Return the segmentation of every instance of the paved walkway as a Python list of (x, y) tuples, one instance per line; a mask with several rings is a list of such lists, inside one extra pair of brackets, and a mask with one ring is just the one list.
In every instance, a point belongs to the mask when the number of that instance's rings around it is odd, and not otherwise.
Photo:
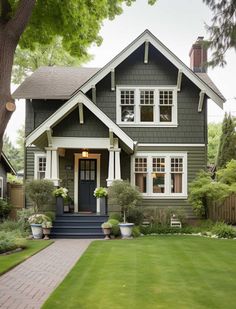
[(55, 288), (63, 279), (90, 244), (92, 240), (86, 239), (61, 239), (55, 241), (55, 243), (30, 258), (7, 273), (0, 277), (0, 308), (9, 309), (33, 309), (40, 308), (51, 293)]

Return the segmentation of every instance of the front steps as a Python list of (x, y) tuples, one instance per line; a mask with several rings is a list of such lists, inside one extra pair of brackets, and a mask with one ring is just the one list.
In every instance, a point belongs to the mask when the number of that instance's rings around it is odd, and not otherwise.
[(104, 235), (102, 231), (101, 224), (108, 220), (108, 216), (104, 215), (87, 214), (62, 214), (64, 215), (57, 216), (53, 224), (51, 235), (52, 238), (80, 238), (78, 239), (104, 238)]

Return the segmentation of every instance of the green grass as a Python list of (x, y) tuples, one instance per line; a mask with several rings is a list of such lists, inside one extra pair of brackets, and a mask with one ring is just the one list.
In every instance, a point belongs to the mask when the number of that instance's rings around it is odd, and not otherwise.
[(40, 251), (52, 243), (54, 241), (36, 240), (28, 240), (27, 243), (28, 247), (20, 252), (14, 253), (7, 255), (0, 255), (0, 275), (8, 271), (28, 258), (36, 253)]
[(134, 240), (106, 241), (94, 241), (89, 248), (60, 285), (52, 294), (42, 308), (77, 308), (82, 309), (133, 308), (137, 309), (178, 308), (194, 309), (200, 308), (215, 309), (235, 308), (236, 298), (236, 240), (226, 240), (210, 239), (191, 236), (160, 236), (140, 238)]

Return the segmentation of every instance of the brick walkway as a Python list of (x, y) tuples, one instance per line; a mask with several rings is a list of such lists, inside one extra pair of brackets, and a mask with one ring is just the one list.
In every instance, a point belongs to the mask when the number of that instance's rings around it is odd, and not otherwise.
[(17, 309), (27, 308), (25, 309), (40, 308), (51, 293), (55, 288), (63, 279), (90, 244), (92, 240), (86, 239), (63, 239), (59, 240), (56, 240), (55, 243), (30, 258), (7, 273), (0, 277), (0, 308)]

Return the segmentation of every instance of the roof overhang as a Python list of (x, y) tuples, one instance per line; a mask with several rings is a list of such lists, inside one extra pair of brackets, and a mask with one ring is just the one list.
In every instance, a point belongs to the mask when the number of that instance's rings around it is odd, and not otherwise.
[(8, 169), (7, 172), (12, 173), (12, 174), (16, 175), (16, 172), (14, 168), (6, 156), (2, 151), (1, 153), (1, 157), (3, 160)]
[(117, 125), (100, 109), (82, 92), (80, 91), (69, 100), (60, 108), (45, 121), (26, 137), (26, 146), (29, 146), (38, 142), (43, 144), (43, 140), (45, 140), (48, 131), (52, 129), (57, 124), (61, 121), (70, 113), (82, 103), (86, 107), (101, 121), (121, 140), (123, 144), (125, 144), (129, 151), (133, 152), (134, 148), (134, 141)]
[[(80, 87), (78, 91), (85, 93), (89, 90), (100, 81), (108, 74), (113, 70), (121, 63), (139, 47), (143, 44), (147, 42), (151, 43), (156, 49), (160, 52), (179, 70), (195, 84), (201, 91), (205, 92), (207, 96), (215, 102), (219, 107), (223, 109), (223, 104), (226, 100), (220, 96), (199, 77), (189, 68), (176, 56), (160, 41), (148, 30), (145, 30), (144, 32), (106, 65), (96, 73), (86, 82)], [(76, 91), (74, 95), (76, 97)]]

